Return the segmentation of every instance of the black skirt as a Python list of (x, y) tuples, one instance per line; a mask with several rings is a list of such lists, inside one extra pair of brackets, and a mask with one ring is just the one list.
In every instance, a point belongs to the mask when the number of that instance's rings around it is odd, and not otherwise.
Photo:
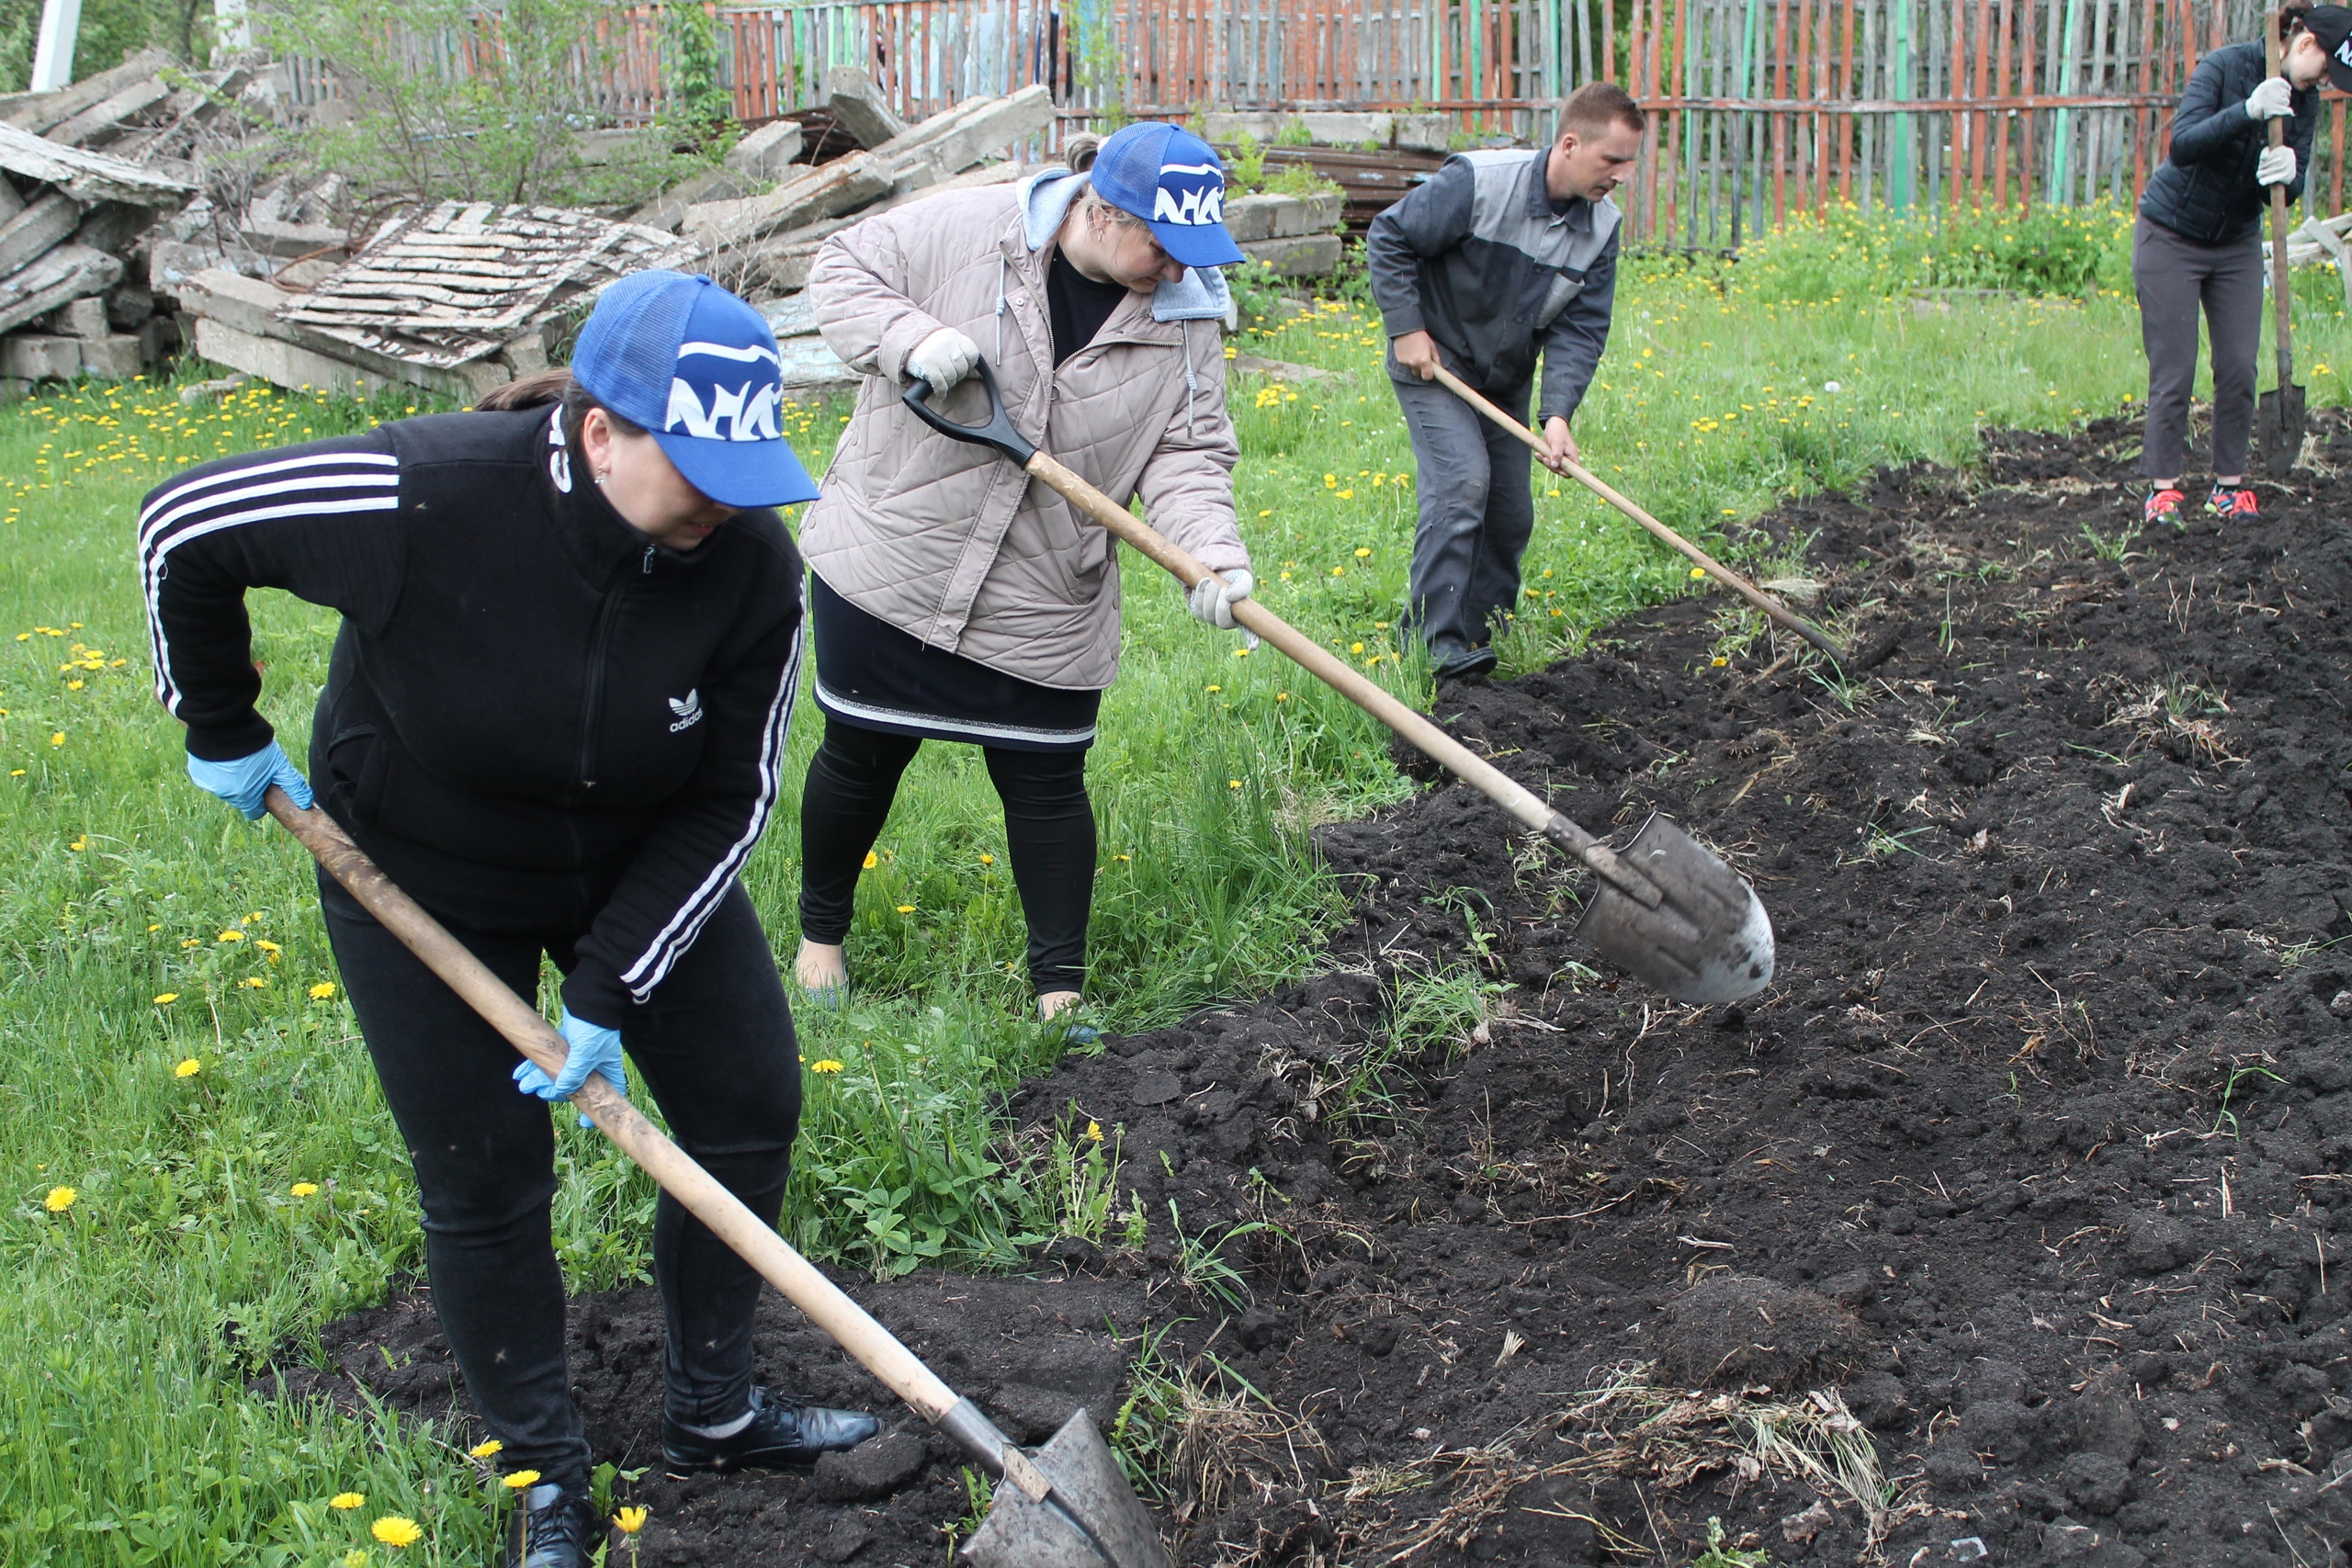
[(1054, 689), (1018, 679), (930, 645), (849, 604), (812, 572), (808, 600), (816, 650), (815, 698), (820, 710), (832, 721), (888, 733), (1035, 751), (1082, 751), (1094, 741), (1101, 692)]

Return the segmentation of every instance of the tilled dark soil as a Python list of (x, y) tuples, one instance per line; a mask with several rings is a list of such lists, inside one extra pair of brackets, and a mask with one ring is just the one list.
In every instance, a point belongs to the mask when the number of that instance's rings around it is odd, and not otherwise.
[[(1058, 1243), (1048, 1280), (923, 1278), (853, 1291), (1024, 1437), (1142, 1391), (1130, 1435), (1156, 1438), (1170, 1534), (1185, 1564), (1691, 1562), (1710, 1535), (1772, 1562), (2318, 1567), (2352, 1543), (2352, 738), (2346, 734), (2352, 438), (2337, 422), (2258, 522), (2138, 536), (2125, 428), (1994, 438), (1981, 476), (1919, 468), (1777, 513), (1767, 526), (1811, 536), (1813, 570), (1883, 661), (1848, 684), (1767, 643), (1726, 641), (1721, 599), (1679, 601), (1617, 627), (1587, 656), (1517, 682), (1442, 691), (1441, 719), (1592, 828), (1665, 811), (1741, 865), (1775, 915), (1781, 964), (1772, 989), (1742, 1009), (1687, 1010), (1594, 969), (1573, 940), (1577, 882), (1459, 785), (1323, 837), (1359, 898), (1320, 978), (1067, 1062), (1014, 1100), (1021, 1122), (1093, 1118), (1123, 1137), (1122, 1203), (1149, 1223), (1141, 1248)], [(900, 1420), (879, 1451), (813, 1477), (640, 1483), (647, 1563), (936, 1562), (967, 1499), (946, 1452)], [(628, 1467), (650, 1461), (658, 1414), (659, 1312), (637, 1292), (580, 1303), (574, 1370), (600, 1452)], [(410, 1296), (330, 1327), (332, 1371), (285, 1373), (297, 1389), (346, 1397), (355, 1382), (425, 1415), (455, 1397), (426, 1308)], [(828, 1401), (875, 1404), (872, 1387), (778, 1308), (763, 1343), (779, 1385)]]

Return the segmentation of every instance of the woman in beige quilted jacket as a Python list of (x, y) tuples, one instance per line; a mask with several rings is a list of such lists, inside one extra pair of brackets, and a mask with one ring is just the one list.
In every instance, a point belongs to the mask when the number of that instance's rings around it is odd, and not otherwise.
[(950, 418), (981, 418), (985, 395), (963, 382), (984, 353), (1019, 430), (1116, 500), (1142, 497), (1148, 520), (1217, 573), (1192, 595), (1193, 614), (1225, 629), (1252, 584), (1235, 520), (1230, 473), (1238, 453), (1226, 402), (1221, 330), (1229, 297), (1216, 267), (1241, 259), (1220, 220), (1224, 182), (1214, 151), (1176, 126), (1147, 123), (1071, 143), (1068, 167), (1049, 167), (1018, 184), (944, 195), (866, 220), (825, 243), (808, 286), (827, 343), (865, 378), (854, 415), (802, 530), (816, 646), (815, 695), (827, 728), (805, 783), (799, 981), (820, 997), (847, 984), (843, 952), (858, 874), (888, 816), (901, 773), (925, 738), (979, 744), (1006, 812), (1007, 846), (1028, 926), (1027, 963), (1042, 1016), (1052, 1018), (1080, 1001), (1096, 844), (1083, 771), (1102, 691), (1116, 676), (1121, 592), (1114, 542), (1102, 528), (991, 451), (934, 434), (899, 402), (910, 380), (927, 380)]

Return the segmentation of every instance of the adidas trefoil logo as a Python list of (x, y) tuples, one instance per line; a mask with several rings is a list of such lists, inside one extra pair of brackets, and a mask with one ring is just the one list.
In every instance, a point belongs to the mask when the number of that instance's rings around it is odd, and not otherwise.
[(667, 699), (670, 707), (677, 719), (668, 727), (671, 733), (677, 733), (691, 728), (702, 719), (704, 712), (699, 700), (698, 689), (691, 690), (683, 699), (674, 697)]

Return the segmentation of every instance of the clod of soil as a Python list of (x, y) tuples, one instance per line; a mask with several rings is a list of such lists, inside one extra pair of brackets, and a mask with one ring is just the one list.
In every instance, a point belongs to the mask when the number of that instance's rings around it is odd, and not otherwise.
[(1759, 1383), (1774, 1391), (1839, 1385), (1860, 1364), (1866, 1343), (1864, 1325), (1850, 1312), (1814, 1291), (1748, 1276), (1717, 1276), (1706, 1280), (1665, 1306), (1657, 1344), (1657, 1366), (1664, 1377), (1681, 1385), (1738, 1388)]
[[(1915, 468), (1771, 516), (1883, 662), (1839, 673), (1726, 637), (1722, 599), (1678, 601), (1611, 629), (1584, 657), (1516, 682), (1446, 688), (1436, 713), (1456, 734), (1597, 830), (1662, 808), (1750, 874), (1776, 919), (1782, 968), (1771, 991), (1740, 1009), (1686, 1010), (1584, 965), (1574, 877), (1459, 785), (1321, 836), (1357, 902), (1320, 977), (1067, 1061), (1011, 1106), (1026, 1124), (1081, 1112), (1124, 1131), (1123, 1193), (1155, 1226), (1140, 1253), (1063, 1247), (1070, 1279), (853, 1281), (852, 1289), (1008, 1422), (1082, 1359), (1098, 1402), (1146, 1327), (1195, 1391), (1159, 1440), (1169, 1532), (1184, 1564), (1690, 1562), (1720, 1518), (1727, 1542), (1774, 1562), (2319, 1568), (2352, 1541), (2352, 739), (2346, 735), (2352, 438), (2328, 415), (2292, 488), (2261, 488), (2262, 518), (2136, 536), (2135, 432), (2109, 422), (2072, 436), (1995, 434), (1982, 476)], [(828, 1504), (805, 1477), (647, 1483), (649, 1563), (928, 1562), (966, 1501), (952, 1462), (926, 1438), (931, 1462), (888, 1499)], [(1705, 1389), (1693, 1303), (1737, 1293), (1726, 1273), (1828, 1299), (1861, 1325), (1859, 1352), (1815, 1352), (1823, 1385)], [(658, 1417), (657, 1314), (641, 1292), (581, 1303), (575, 1367), (600, 1453), (645, 1463)], [(413, 1300), (329, 1328), (330, 1371), (288, 1371), (288, 1385), (334, 1393), (404, 1379), (403, 1409), (457, 1408)], [(788, 1389), (876, 1405), (880, 1393), (778, 1311), (763, 1329), (771, 1375)]]

